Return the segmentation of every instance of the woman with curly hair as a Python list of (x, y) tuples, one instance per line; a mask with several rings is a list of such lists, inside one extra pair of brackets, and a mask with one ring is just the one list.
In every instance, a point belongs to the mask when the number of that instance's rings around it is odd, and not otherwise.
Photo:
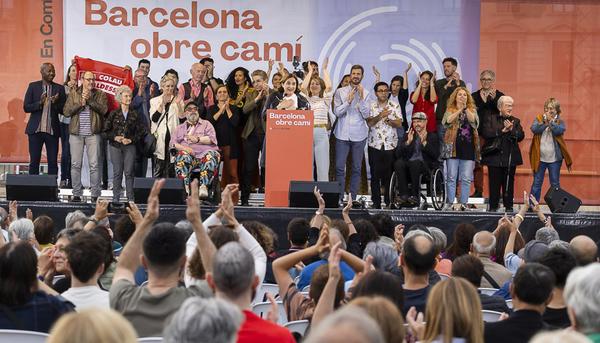
[(446, 179), (447, 203), (445, 207), (448, 210), (454, 202), (456, 193), (456, 186), (460, 179), (460, 197), (458, 206), (454, 208), (464, 210), (468, 201), (475, 162), (480, 160), (480, 149), (478, 131), (479, 120), (477, 115), (475, 103), (469, 91), (464, 87), (458, 87), (449, 97), (447, 110), (442, 120), (442, 124), (446, 127), (446, 131), (442, 148), (442, 158), (446, 159), (446, 169), (447, 167)]

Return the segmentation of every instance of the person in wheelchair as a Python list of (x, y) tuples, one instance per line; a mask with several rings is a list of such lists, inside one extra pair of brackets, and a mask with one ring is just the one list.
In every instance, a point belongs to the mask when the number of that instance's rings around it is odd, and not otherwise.
[[(398, 146), (395, 152), (396, 160), (394, 164), (394, 168), (397, 179), (400, 199), (396, 206), (414, 207), (419, 206), (420, 202), (419, 192), (421, 187), (419, 181), (421, 175), (429, 174), (437, 165), (440, 152), (439, 147), (439, 138), (435, 132), (427, 132), (427, 117), (425, 113), (421, 112), (413, 113), (411, 127)], [(411, 186), (409, 190), (409, 183)]]
[(201, 119), (196, 104), (191, 102), (185, 106), (186, 122), (178, 126), (170, 142), (171, 149), (170, 150), (171, 154), (175, 155), (175, 173), (177, 177), (184, 180), (186, 191), (191, 195), (190, 182), (190, 177), (193, 171), (199, 170), (199, 198), (208, 198), (208, 188), (212, 184), (214, 176), (217, 175), (220, 161), (220, 155), (217, 144), (217, 140), (215, 130), (213, 126), (209, 121)]

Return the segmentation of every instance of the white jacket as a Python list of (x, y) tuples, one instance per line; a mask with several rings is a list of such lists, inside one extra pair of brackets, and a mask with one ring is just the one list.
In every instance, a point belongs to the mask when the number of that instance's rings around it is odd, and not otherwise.
[[(259, 279), (258, 290), (262, 284), (265, 277), (266, 271), (267, 258), (266, 254), (260, 245), (252, 235), (241, 225), (241, 224), (234, 230), (238, 235), (240, 244), (250, 252), (253, 257), (255, 264), (255, 272)], [(187, 261), (189, 262), (194, 252), (197, 248), (197, 241), (196, 234), (192, 233), (186, 244), (186, 251)], [(222, 224), (217, 216), (214, 213), (202, 223), (207, 231), (209, 226)], [(193, 284), (196, 280), (188, 274), (187, 262), (186, 265), (184, 276), (185, 283), (188, 287)]]
[[(151, 120), (151, 133), (155, 135), (157, 139), (156, 149), (154, 155), (157, 159), (164, 160), (166, 159), (165, 152), (165, 145), (169, 145), (170, 142), (165, 142), (166, 135), (168, 126), (171, 137), (175, 134), (176, 129), (179, 124), (179, 116), (183, 114), (184, 103), (176, 97), (174, 97), (169, 108), (168, 119), (162, 117), (166, 115), (163, 111), (161, 118), (156, 123)], [(158, 96), (150, 99), (150, 110), (149, 114), (151, 119), (154, 113), (161, 107), (163, 100), (163, 96)], [(174, 156), (169, 158), (174, 161)]]

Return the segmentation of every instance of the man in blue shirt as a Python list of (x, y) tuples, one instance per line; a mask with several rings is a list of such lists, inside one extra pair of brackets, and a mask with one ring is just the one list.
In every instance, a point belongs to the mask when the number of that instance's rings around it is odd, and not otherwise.
[(334, 99), (334, 113), (338, 118), (334, 133), (336, 138), (336, 180), (342, 184), (343, 189), (345, 189), (345, 173), (346, 161), (350, 151), (352, 155), (352, 163), (350, 183), (350, 194), (353, 199), (357, 194), (360, 178), (361, 166), (364, 155), (364, 150), (369, 130), (366, 121), (370, 114), (370, 110), (368, 92), (361, 84), (364, 72), (363, 66), (358, 65), (352, 66), (350, 75), (351, 79), (350, 84), (337, 90)]

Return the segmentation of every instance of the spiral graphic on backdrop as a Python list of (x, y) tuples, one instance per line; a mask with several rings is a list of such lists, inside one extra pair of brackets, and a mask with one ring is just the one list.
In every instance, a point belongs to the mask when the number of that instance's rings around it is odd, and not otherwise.
[[(352, 17), (339, 26), (327, 40), (320, 52), (318, 60), (320, 66), (326, 57), (329, 57), (329, 68), (333, 85), (337, 84), (344, 74), (349, 73), (352, 64), (346, 62), (347, 57), (357, 45), (357, 41), (353, 40), (355, 35), (374, 24), (367, 18), (383, 14), (398, 12), (398, 6), (385, 6), (371, 9)], [(409, 38), (408, 45), (402, 44), (393, 44), (390, 46), (391, 52), (379, 56), (379, 60), (383, 62), (390, 61), (401, 61), (412, 64), (412, 72), (417, 75), (424, 70), (436, 71), (438, 78), (443, 76), (443, 68), (441, 61), (447, 56), (438, 43), (432, 43), (430, 47), (415, 38)], [(461, 73), (459, 64), (458, 72)]]

